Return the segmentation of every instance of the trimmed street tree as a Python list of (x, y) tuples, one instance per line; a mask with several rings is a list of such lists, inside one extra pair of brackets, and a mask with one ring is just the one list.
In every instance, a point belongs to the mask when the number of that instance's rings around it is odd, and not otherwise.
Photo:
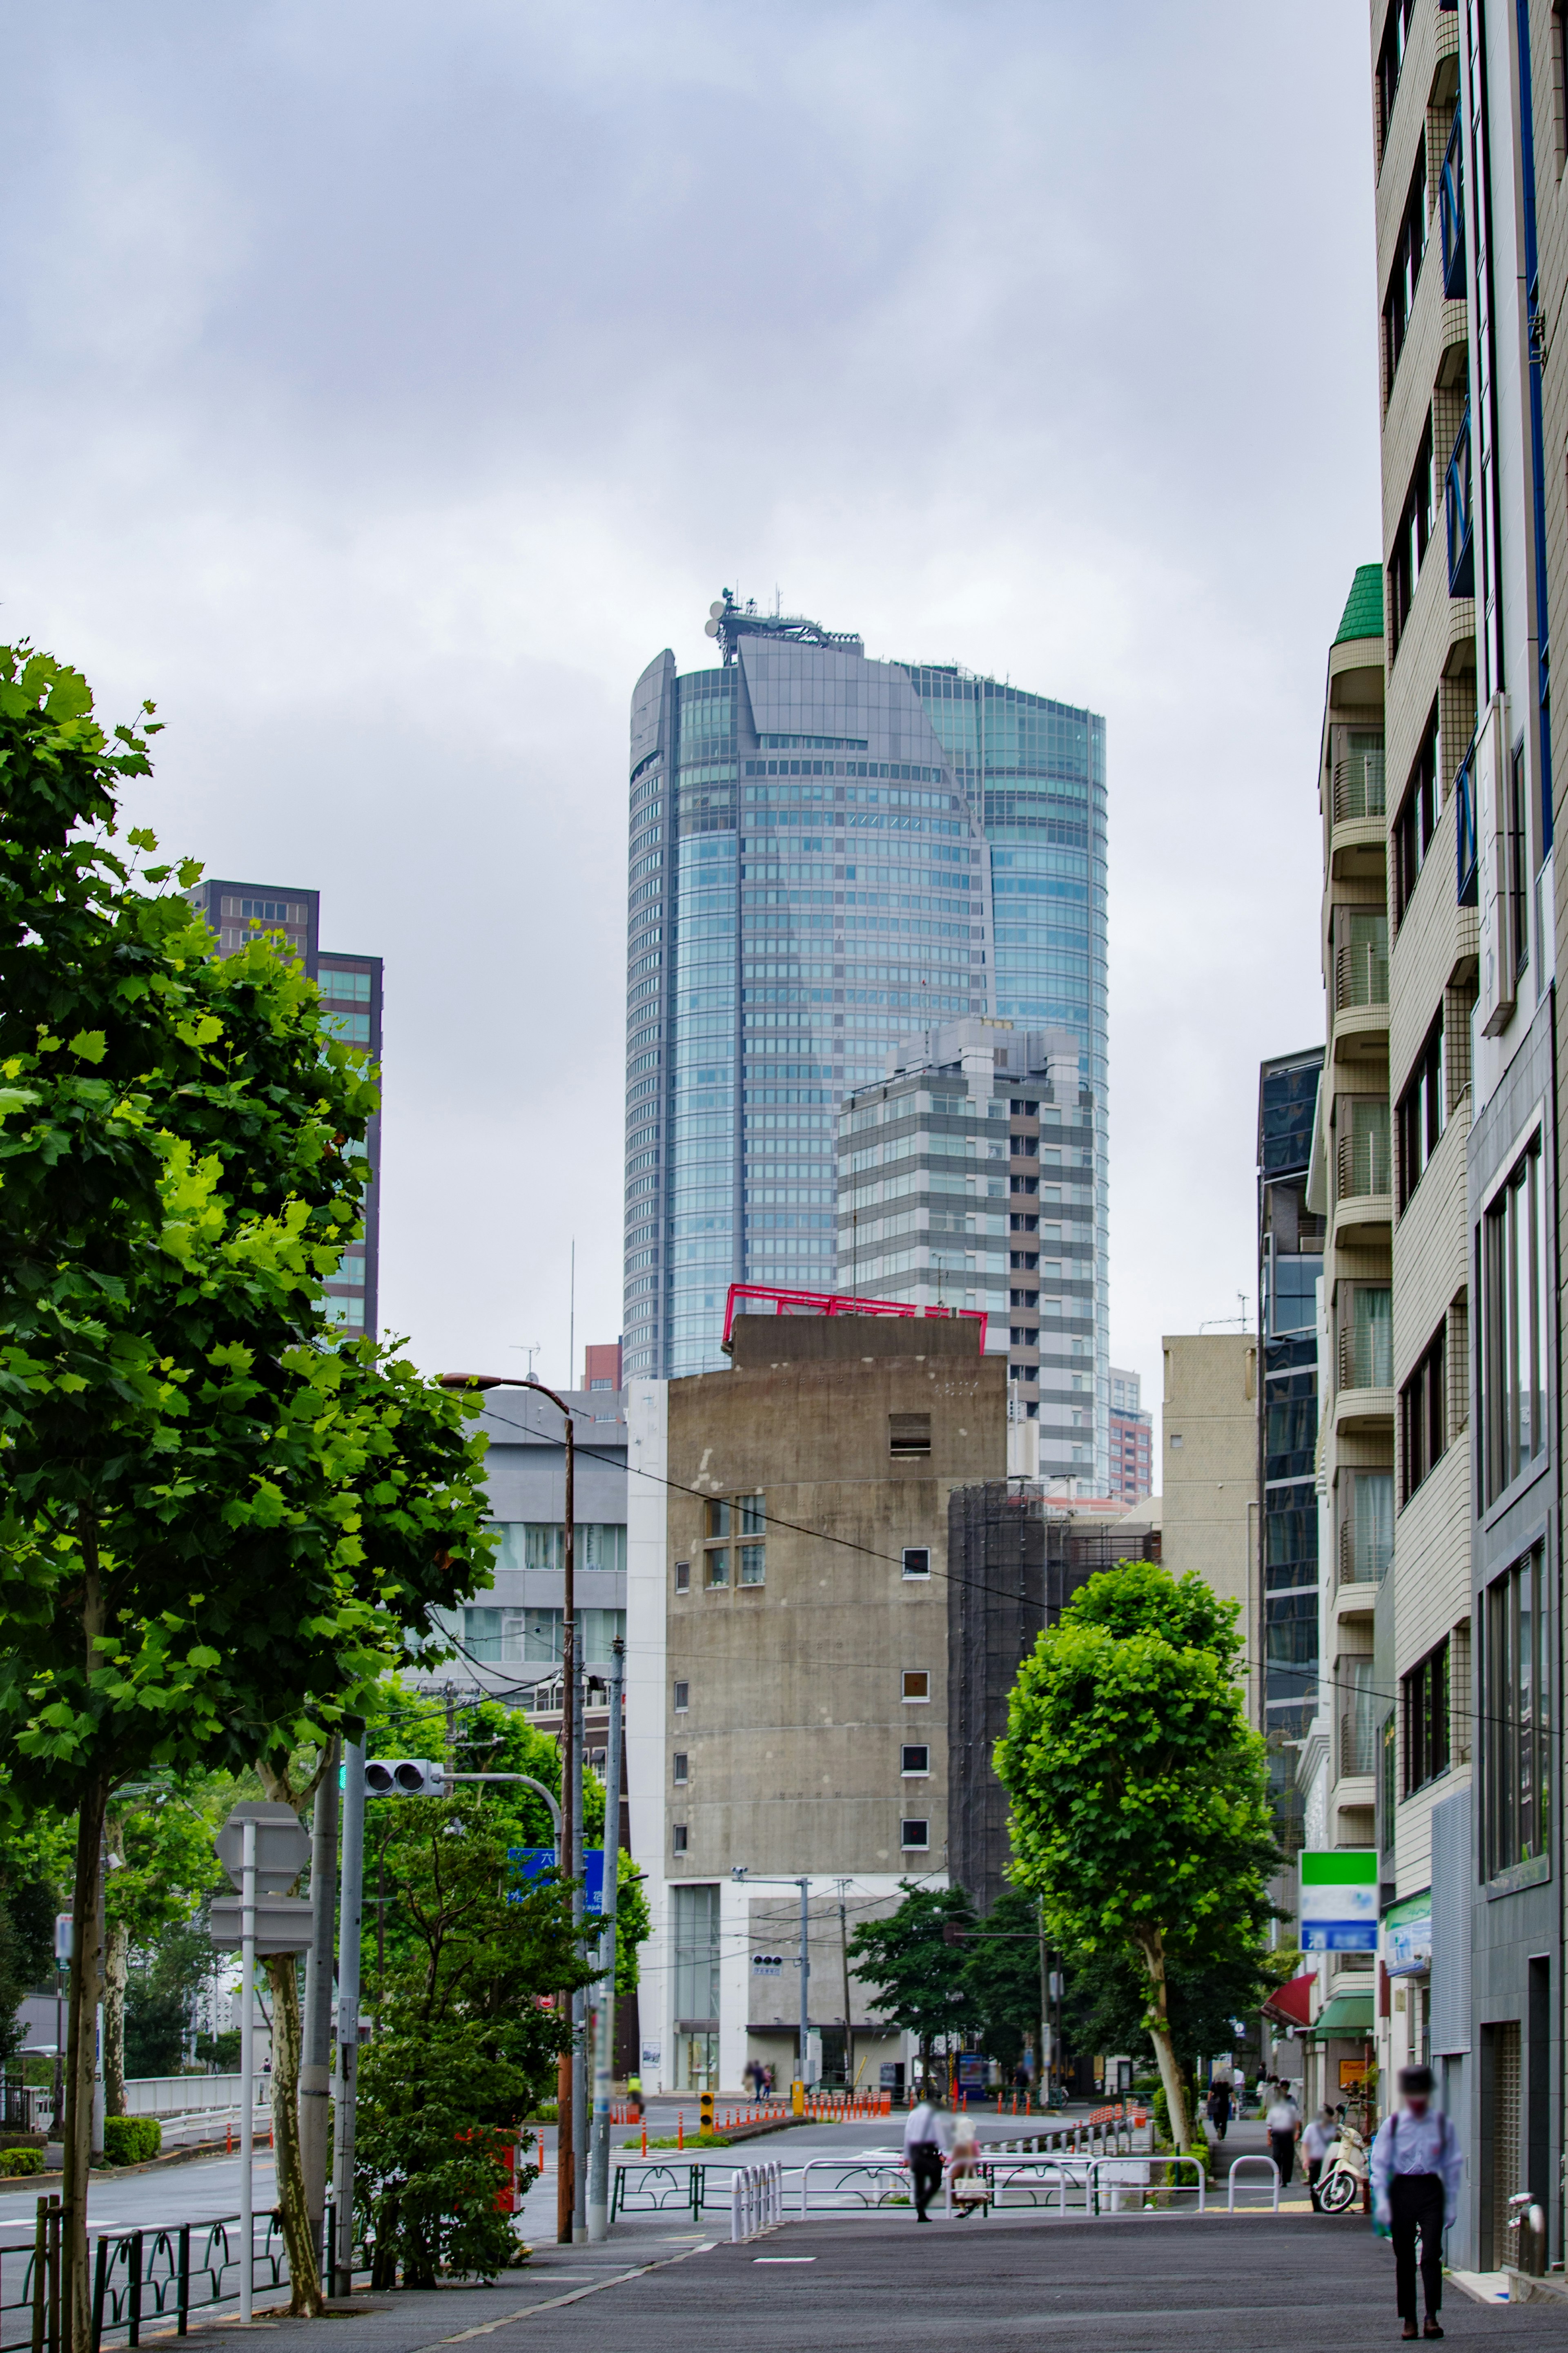
[(903, 1899), (891, 1915), (861, 1923), (850, 1935), (847, 1947), (859, 1978), (874, 1996), (879, 2011), (919, 2040), (922, 2075), (930, 2076), (932, 2049), (939, 2042), (947, 2049), (977, 2022), (974, 2000), (964, 1966), (963, 1942), (976, 1923), (973, 1908), (962, 1888), (930, 1889), (902, 1879)]
[(1022, 1664), (1010, 1702), (1008, 1731), (996, 1748), (996, 1768), (1010, 1795), (1015, 1878), (1041, 1896), (1050, 1941), (1075, 1954), (1134, 1957), (1147, 1984), (1146, 2025), (1158, 2060), (1176, 2148), (1189, 2148), (1192, 2126), (1171, 2028), (1170, 1971), (1261, 1947), (1268, 1909), (1265, 1882), (1274, 1863), (1263, 1741), (1248, 1725), (1237, 1671), (1238, 1605), (1222, 1601), (1194, 1574), (1178, 1580), (1152, 1564), (1136, 1563), (1094, 1577)]
[[(226, 959), (184, 898), (196, 867), (132, 869), (110, 846), (120, 782), (149, 772), (146, 731), (102, 734), (80, 676), (26, 649), (0, 649), (0, 1728), (7, 1801), (78, 1816), (64, 2184), (68, 2353), (86, 2353), (89, 2331), (85, 2222), (104, 1812), (114, 1788), (152, 1767), (246, 1767), (356, 1724), (366, 1693), (388, 1666), (431, 1644), (426, 1615), (489, 1581), (481, 1440), (465, 1434), (463, 1404), (365, 1342), (340, 1348), (320, 1288), (356, 1234), (365, 1169), (358, 1151), (377, 1097), (362, 1056), (331, 1035), (304, 972), (262, 941)], [(319, 2301), (307, 2246), (296, 2294)]]

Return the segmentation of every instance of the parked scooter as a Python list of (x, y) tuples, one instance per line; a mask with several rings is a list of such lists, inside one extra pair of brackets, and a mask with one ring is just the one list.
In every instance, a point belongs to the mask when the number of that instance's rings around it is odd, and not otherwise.
[(1340, 2120), (1337, 2140), (1332, 2144), (1318, 2183), (1318, 2203), (1321, 2211), (1331, 2214), (1347, 2211), (1361, 2194), (1369, 2179), (1367, 2149), (1362, 2135), (1346, 2114)]

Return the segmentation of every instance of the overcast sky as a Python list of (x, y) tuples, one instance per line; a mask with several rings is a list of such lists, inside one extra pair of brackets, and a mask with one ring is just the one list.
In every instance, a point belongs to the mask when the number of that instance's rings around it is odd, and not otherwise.
[(168, 727), (136, 815), (214, 871), (321, 888), (323, 944), (387, 958), (383, 1317), (431, 1368), (567, 1367), (568, 1244), (577, 1238), (577, 1348), (620, 1327), (626, 708), (635, 677), (662, 646), (698, 667), (708, 604), (725, 584), (863, 634), (872, 656), (958, 661), (1105, 712), (1110, 797), (1111, 1349), (1158, 1397), (1160, 1334), (1229, 1314), (1254, 1287), (1254, 1145), (1258, 1059), (1321, 1040), (1315, 765), (1325, 654), (1356, 564), (1379, 554), (1370, 111), (1365, 5), (891, 0), (143, 0), (132, 10), (54, 0), (6, 15), (0, 626), (84, 667), (110, 719), (152, 696)]

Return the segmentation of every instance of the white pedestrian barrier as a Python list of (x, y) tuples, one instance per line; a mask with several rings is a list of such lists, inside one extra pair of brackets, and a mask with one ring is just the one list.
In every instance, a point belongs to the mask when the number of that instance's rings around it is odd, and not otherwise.
[(781, 2162), (773, 2161), (764, 2165), (736, 2168), (731, 2181), (731, 2243), (742, 2243), (767, 2230), (784, 2218), (784, 2169)]
[(1237, 2172), (1244, 2166), (1263, 2166), (1268, 2168), (1272, 2189), (1271, 2211), (1279, 2211), (1280, 2179), (1279, 2168), (1273, 2158), (1259, 2152), (1241, 2156), (1233, 2160), (1227, 2174), (1227, 2211), (1234, 2211)]

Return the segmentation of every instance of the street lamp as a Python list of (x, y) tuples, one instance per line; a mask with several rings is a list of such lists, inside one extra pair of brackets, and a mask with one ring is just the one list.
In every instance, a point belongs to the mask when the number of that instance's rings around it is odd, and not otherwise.
[(737, 1884), (795, 1884), (800, 1890), (800, 1971), (798, 2077), (803, 2094), (806, 2081), (807, 2053), (809, 2029), (809, 1922), (808, 1905), (810, 1874), (788, 1875), (761, 1874), (754, 1878), (746, 1866), (731, 1866), (731, 1880)]
[[(564, 1433), (564, 1551), (562, 1742), (563, 1781), (558, 1850), (562, 1879), (575, 1878), (574, 1840), (582, 1820), (582, 1757), (576, 1711), (576, 1646), (574, 1594), (574, 1430), (573, 1411), (553, 1389), (531, 1377), (452, 1374), (441, 1377), (441, 1386), (457, 1390), (522, 1389), (543, 1395), (563, 1414)], [(557, 2127), (557, 2239), (559, 2244), (572, 2244), (578, 2204), (575, 2136), (579, 2083), (585, 2091), (582, 2055), (574, 2038), (573, 2049), (558, 2064)], [(574, 1926), (581, 1926), (582, 1892), (574, 1887), (573, 1902)], [(573, 1996), (574, 2027), (580, 2001)]]

